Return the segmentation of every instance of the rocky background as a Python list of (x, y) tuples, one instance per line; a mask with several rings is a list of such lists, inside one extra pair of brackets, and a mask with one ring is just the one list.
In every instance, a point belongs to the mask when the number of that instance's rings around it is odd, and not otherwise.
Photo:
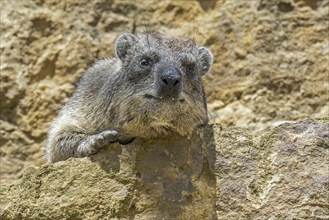
[[(325, 167), (328, 162), (328, 126), (312, 125), (317, 122), (300, 123), (304, 132), (285, 130), (281, 141), (287, 141), (287, 137), (296, 136), (286, 150), (285, 144), (267, 142), (257, 145), (259, 137), (271, 128), (288, 121), (294, 121), (306, 118), (323, 118), (329, 116), (329, 72), (329, 0), (273, 0), (165, 1), (81, 0), (77, 1), (25, 0), (4, 0), (0, 3), (1, 95), (1, 115), (0, 119), (1, 137), (0, 153), (1, 159), (0, 180), (2, 184), (12, 183), (22, 179), (25, 168), (44, 164), (44, 147), (48, 126), (72, 92), (78, 79), (94, 61), (114, 55), (113, 43), (119, 34), (125, 32), (136, 33), (151, 29), (175, 36), (194, 38), (199, 45), (207, 46), (212, 50), (215, 60), (212, 70), (204, 79), (208, 100), (210, 118), (215, 123), (220, 123), (225, 130), (215, 133), (215, 139), (221, 137), (222, 141), (216, 142), (217, 161), (227, 161), (216, 167), (216, 185), (219, 199), (216, 203), (217, 218), (235, 219), (239, 214), (238, 210), (244, 210), (245, 217), (257, 216), (256, 211), (267, 205), (280, 204), (276, 208), (282, 210), (293, 207), (300, 213), (299, 218), (314, 217), (323, 218), (328, 217), (328, 194), (324, 194), (329, 182)], [(305, 182), (307, 189), (296, 186), (282, 190), (276, 198), (271, 189), (278, 181), (284, 185), (305, 179), (311, 182)], [(308, 165), (303, 156), (312, 164), (319, 160), (322, 174), (313, 175), (316, 165), (304, 175), (301, 171)], [(293, 179), (291, 173), (272, 166), (276, 157), (281, 158), (278, 167), (291, 166), (295, 173)], [(277, 203), (279, 196), (286, 194), (296, 189), (300, 195)], [(239, 156), (241, 151), (249, 152), (247, 146), (262, 146), (266, 150)], [(254, 201), (245, 209), (238, 204), (242, 201)], [(310, 132), (309, 139), (298, 141), (303, 134)], [(270, 209), (264, 209), (263, 214), (269, 218)], [(119, 213), (125, 213), (129, 208), (117, 209)], [(233, 166), (236, 157), (241, 159), (237, 166)], [(314, 153), (312, 149), (304, 146), (312, 146), (319, 155)], [(282, 219), (284, 215), (271, 217)], [(27, 176), (34, 173), (27, 171)], [(229, 163), (231, 168), (225, 170)], [(224, 172), (227, 176), (220, 177)], [(292, 157), (294, 162), (288, 162)], [(254, 185), (254, 191), (249, 190)]]

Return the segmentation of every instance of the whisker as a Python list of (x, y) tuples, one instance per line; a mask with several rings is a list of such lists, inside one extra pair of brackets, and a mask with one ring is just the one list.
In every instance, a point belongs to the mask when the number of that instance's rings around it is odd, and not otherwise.
[(219, 121), (222, 121), (221, 118), (216, 111), (211, 110), (208, 105), (207, 103), (207, 108), (209, 120), (210, 123), (215, 123)]

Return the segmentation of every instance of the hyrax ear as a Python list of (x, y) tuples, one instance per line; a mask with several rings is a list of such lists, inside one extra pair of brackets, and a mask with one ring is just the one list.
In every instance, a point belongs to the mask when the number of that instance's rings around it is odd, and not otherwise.
[(213, 56), (209, 49), (208, 49), (204, 47), (200, 47), (198, 52), (199, 56), (199, 58), (201, 61), (201, 75), (205, 75), (210, 69), (211, 66), (213, 62)]
[(136, 42), (137, 41), (135, 36), (134, 35), (129, 33), (125, 33), (118, 37), (115, 44), (116, 52), (117, 57), (121, 60), (124, 60), (126, 57), (129, 51), (133, 46)]

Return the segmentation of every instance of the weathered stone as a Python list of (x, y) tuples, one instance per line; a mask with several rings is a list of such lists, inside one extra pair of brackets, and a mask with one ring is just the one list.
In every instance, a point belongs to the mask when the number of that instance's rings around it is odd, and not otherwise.
[(175, 136), (160, 140), (140, 141), (124, 146), (113, 144), (90, 158), (70, 159), (66, 161), (40, 167), (27, 169), (20, 183), (12, 185), (2, 185), (0, 193), (0, 219), (98, 219), (121, 218), (148, 219), (312, 219), (327, 219), (329, 215), (329, 174), (328, 170), (329, 146), (329, 128), (328, 121), (324, 123), (308, 120), (282, 125), (260, 136), (253, 136), (251, 131), (243, 128), (214, 126), (214, 134), (210, 128), (188, 140)]
[(215, 219), (216, 185), (214, 172), (215, 150), (213, 135), (210, 128), (206, 128), (206, 134), (201, 130), (189, 140), (178, 136), (174, 136), (150, 141), (137, 140), (130, 144), (124, 146), (114, 143), (88, 159), (70, 159), (66, 161), (40, 167), (27, 169), (21, 182), (17, 185), (2, 187), (0, 197), (1, 202), (0, 219), (14, 219), (18, 218), (29, 219), (97, 219), (120, 218), (149, 219), (193, 219), (198, 218)]
[(218, 198), (216, 205), (218, 219), (329, 219), (329, 129), (328, 121), (324, 124), (310, 120), (306, 120), (301, 122), (281, 125), (261, 137), (251, 136), (252, 132), (245, 129), (231, 127), (221, 130), (219, 135), (215, 135), (217, 156), (216, 167)]

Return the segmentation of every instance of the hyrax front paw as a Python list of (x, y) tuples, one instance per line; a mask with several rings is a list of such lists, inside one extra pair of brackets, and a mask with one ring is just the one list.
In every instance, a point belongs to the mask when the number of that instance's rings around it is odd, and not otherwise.
[(87, 138), (88, 139), (79, 145), (78, 150), (80, 152), (81, 156), (85, 156), (89, 155), (94, 154), (101, 148), (111, 143), (118, 142), (118, 132), (113, 130), (106, 130), (108, 131), (104, 131), (98, 134), (92, 135)]
[(99, 147), (103, 147), (111, 143), (117, 142), (119, 137), (118, 134), (118, 132), (113, 130), (107, 130), (109, 131), (104, 131), (96, 135), (95, 136), (95, 145), (97, 145)]
[(118, 136), (118, 132), (113, 130), (107, 130), (93, 136), (93, 146), (94, 144), (96, 148), (100, 148), (111, 143), (117, 142), (119, 137)]

